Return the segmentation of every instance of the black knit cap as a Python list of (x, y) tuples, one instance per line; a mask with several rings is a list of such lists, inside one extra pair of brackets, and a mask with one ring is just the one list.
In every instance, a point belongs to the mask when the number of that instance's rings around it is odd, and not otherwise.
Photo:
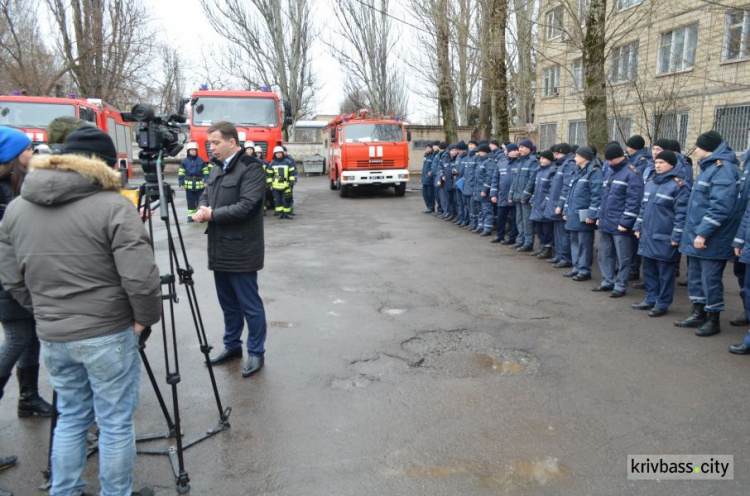
[(607, 146), (605, 150), (605, 160), (612, 160), (621, 157), (625, 155), (619, 143), (615, 143)]
[(711, 152), (715, 151), (719, 146), (723, 140), (722, 136), (717, 132), (713, 130), (700, 135), (696, 141), (696, 146), (701, 149), (706, 151)]
[(664, 138), (659, 138), (653, 142), (653, 146), (656, 147), (662, 148), (664, 150), (672, 150), (672, 146), (670, 142), (671, 140)]
[(568, 143), (564, 142), (558, 144), (555, 151), (564, 155), (571, 153), (571, 147)]
[(634, 135), (629, 138), (626, 143), (626, 146), (636, 150), (642, 150), (645, 146), (645, 141), (643, 137), (639, 135)]
[(540, 157), (541, 157), (545, 158), (551, 162), (554, 161), (554, 156), (552, 151), (550, 150), (545, 150), (540, 153)]
[(117, 151), (113, 142), (108, 134), (94, 127), (85, 126), (76, 130), (68, 135), (63, 145), (62, 154), (73, 154), (92, 155), (103, 160), (111, 167), (115, 165), (117, 161)]
[(469, 144), (474, 144), (476, 146), (480, 145), (479, 144), (477, 140), (473, 139), (469, 141)]
[(438, 145), (441, 150), (445, 150), (446, 149), (448, 145), (447, 142), (443, 141), (439, 142), (439, 145)]
[(571, 145), (571, 153), (575, 153), (579, 147), (577, 144), (573, 144), (575, 145)]
[(595, 158), (598, 154), (598, 150), (596, 146), (592, 145), (590, 145), (590, 149), (591, 149)]
[(681, 145), (679, 141), (674, 139), (669, 139), (671, 140), (668, 140), (670, 144), (669, 150), (670, 150), (676, 153), (681, 153)]
[(481, 145), (477, 148), (477, 152), (480, 152), (491, 153), (492, 151), (489, 146), (488, 144), (484, 144), (482, 145)]
[(580, 156), (590, 161), (594, 159), (595, 155), (593, 150), (590, 147), (586, 146), (580, 146), (582, 147), (578, 147), (575, 153)]
[(460, 140), (456, 146), (457, 149), (463, 151), (468, 150), (468, 145), (462, 140), (461, 142)]
[(655, 160), (663, 160), (673, 166), (677, 165), (677, 157), (675, 153), (669, 150), (665, 150), (656, 155)]
[(493, 140), (490, 140), (490, 144), (492, 144), (498, 147), (502, 146), (501, 145), (499, 141), (500, 140), (495, 139), (491, 139)]

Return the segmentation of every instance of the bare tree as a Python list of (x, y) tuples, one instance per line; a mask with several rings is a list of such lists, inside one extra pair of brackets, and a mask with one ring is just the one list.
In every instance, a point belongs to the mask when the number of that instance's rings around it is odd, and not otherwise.
[(331, 40), (326, 43), (334, 56), (345, 71), (351, 86), (355, 87), (365, 95), (365, 104), (376, 113), (405, 115), (407, 102), (400, 71), (394, 64), (393, 52), (398, 34), (394, 29), (389, 14), (390, 0), (339, 0), (331, 4), (338, 26)]
[(488, 42), (486, 49), (488, 53), (487, 57), (490, 69), (490, 81), (483, 81), (483, 85), (489, 83), (491, 96), (492, 116), (492, 127), (494, 135), (502, 141), (507, 141), (509, 136), (508, 87), (506, 64), (506, 36), (508, 13), (507, 0), (489, 0), (487, 13), (489, 20)]
[(536, 73), (534, 28), (537, 23), (538, 0), (513, 0), (512, 17), (514, 21), (514, 28), (510, 32), (516, 47), (514, 63), (508, 65), (515, 68), (512, 72), (511, 90), (514, 95), (515, 125), (523, 125), (533, 121), (534, 79)]
[(7, 0), (0, 2), (0, 87), (5, 91), (13, 89), (25, 89), (30, 95), (48, 95), (56, 89), (60, 92), (64, 83), (62, 78), (68, 67), (56, 59), (51, 48), (45, 44), (38, 25), (38, 15), (40, 8), (39, 0)]
[(482, 46), (480, 38), (480, 26), (477, 20), (480, 14), (480, 2), (473, 0), (453, 0), (451, 5), (452, 35), (451, 43), (453, 47), (452, 67), (455, 84), (455, 95), (458, 124), (464, 126), (469, 125), (470, 107), (475, 103), (481, 71), (481, 59), (483, 51), (476, 48)]
[(184, 69), (184, 65), (177, 49), (168, 44), (161, 44), (159, 48), (159, 59), (161, 71), (158, 79), (152, 85), (156, 93), (152, 101), (157, 108), (162, 113), (169, 114), (177, 111), (180, 99), (184, 97), (186, 89), (185, 84)]
[(454, 95), (454, 87), (451, 74), (449, 44), (450, 40), (450, 27), (448, 21), (448, 0), (435, 0), (433, 11), (437, 35), (437, 61), (439, 77), (438, 82), (438, 97), (443, 117), (443, 124), (445, 135), (445, 139), (448, 143), (457, 141), (458, 136)]
[(153, 51), (153, 33), (149, 31), (148, 12), (139, 0), (72, 0), (68, 3), (61, 0), (46, 0), (58, 29), (60, 37), (60, 51), (82, 96), (101, 98), (120, 106), (126, 105), (141, 92), (141, 86), (146, 78)]
[(344, 90), (345, 95), (344, 99), (341, 103), (339, 109), (340, 114), (350, 114), (355, 113), (359, 110), (368, 107), (368, 95), (362, 90), (352, 86), (350, 82), (347, 82)]
[(229, 42), (221, 62), (224, 70), (240, 80), (247, 89), (258, 89), (263, 86), (272, 86), (278, 89), (283, 99), (289, 107), (294, 121), (310, 115), (316, 110), (314, 96), (316, 85), (311, 69), (311, 51), (314, 36), (310, 0), (200, 0), (207, 19), (216, 32)]

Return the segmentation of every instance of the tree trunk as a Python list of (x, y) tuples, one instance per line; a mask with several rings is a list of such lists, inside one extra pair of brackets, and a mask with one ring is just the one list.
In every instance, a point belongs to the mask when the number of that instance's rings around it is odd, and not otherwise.
[(482, 84), (480, 96), (478, 132), (480, 138), (490, 140), (492, 133), (492, 92), (494, 84), (493, 77), (493, 69), (490, 64), (491, 41), (490, 36), (491, 10), (495, 0), (486, 0), (480, 3), (480, 14), (482, 18), (480, 39), (486, 40), (481, 49), (481, 68)]
[(584, 95), (587, 129), (587, 144), (594, 146), (603, 153), (607, 140), (607, 110), (605, 56), (606, 41), (605, 36), (606, 0), (591, 0), (589, 6), (588, 21), (584, 39), (583, 62), (583, 69), (585, 81)]
[(507, 0), (490, 0), (489, 13), (490, 17), (489, 28), (489, 65), (491, 69), (491, 77), (492, 129), (496, 138), (502, 141), (508, 141), (509, 133), (508, 90), (506, 59), (506, 40), (505, 36), (507, 25)]
[(450, 28), (448, 22), (448, 4), (447, 0), (437, 0), (436, 5), (437, 49), (439, 81), (438, 84), (438, 96), (443, 115), (445, 138), (446, 142), (451, 143), (457, 141), (458, 134), (457, 129), (456, 114), (453, 83), (451, 75), (451, 69), (449, 48), (450, 36)]
[(523, 125), (532, 121), (532, 79), (535, 73), (532, 56), (533, 43), (532, 26), (532, 20), (534, 0), (513, 0), (517, 27), (518, 45), (518, 66), (516, 86), (516, 99), (517, 125)]

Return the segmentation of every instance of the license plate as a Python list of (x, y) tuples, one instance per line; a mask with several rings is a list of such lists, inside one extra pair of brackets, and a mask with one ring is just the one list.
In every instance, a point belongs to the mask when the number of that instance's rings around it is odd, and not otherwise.
[(374, 180), (380, 180), (384, 179), (384, 176), (370, 176), (369, 179)]

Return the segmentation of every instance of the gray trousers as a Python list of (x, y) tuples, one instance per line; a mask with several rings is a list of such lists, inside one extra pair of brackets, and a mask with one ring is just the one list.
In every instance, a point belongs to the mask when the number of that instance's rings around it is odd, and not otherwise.
[(619, 291), (626, 291), (628, 282), (629, 272), (632, 263), (633, 253), (632, 235), (618, 235), (606, 233), (600, 233), (598, 260), (599, 265), (602, 276), (602, 281), (601, 286), (607, 287), (611, 287)]

